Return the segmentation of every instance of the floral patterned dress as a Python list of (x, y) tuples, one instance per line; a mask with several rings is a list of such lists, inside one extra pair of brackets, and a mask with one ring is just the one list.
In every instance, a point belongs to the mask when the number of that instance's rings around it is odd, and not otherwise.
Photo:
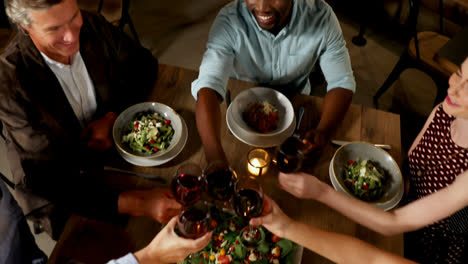
[[(411, 178), (411, 185), (409, 197), (410, 201), (414, 201), (439, 190), (453, 183), (457, 176), (468, 168), (468, 150), (459, 146), (451, 139), (451, 125), (454, 117), (444, 112), (441, 105), (436, 111), (434, 118), (419, 143), (409, 156), (409, 166)], [(454, 215), (419, 230), (405, 235), (405, 243), (412, 243), (408, 246), (412, 252), (405, 252), (406, 256), (421, 263), (468, 263), (468, 207), (461, 210)]]

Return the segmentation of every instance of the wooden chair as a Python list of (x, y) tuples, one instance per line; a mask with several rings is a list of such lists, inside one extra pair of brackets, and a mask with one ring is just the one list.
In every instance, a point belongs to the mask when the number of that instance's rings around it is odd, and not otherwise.
[[(416, 28), (419, 11), (420, 0), (409, 0), (410, 4), (410, 14), (408, 19), (408, 23), (413, 36), (406, 50), (404, 51), (396, 65), (390, 74), (374, 96), (374, 104), (377, 108), (379, 98), (394, 82), (405, 69), (410, 68), (416, 68), (425, 72), (433, 79), (437, 87), (437, 96), (434, 104), (438, 103), (445, 97), (448, 86), (448, 79), (451, 74), (450, 70), (442, 66), (441, 64), (434, 60), (436, 52), (444, 45), (448, 42), (449, 38), (438, 33), (425, 31), (423, 32), (417, 32)], [(439, 9), (443, 7), (441, 0)]]

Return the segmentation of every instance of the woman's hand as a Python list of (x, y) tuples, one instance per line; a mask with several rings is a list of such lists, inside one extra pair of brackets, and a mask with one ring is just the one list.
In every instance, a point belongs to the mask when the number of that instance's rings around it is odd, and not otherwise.
[(276, 235), (280, 237), (285, 237), (287, 228), (294, 221), (286, 215), (272, 199), (265, 195), (264, 198), (264, 211), (263, 216), (256, 218), (250, 219), (250, 224), (255, 225), (262, 225), (270, 231)]
[(203, 236), (197, 239), (186, 239), (178, 236), (174, 230), (177, 223), (177, 217), (173, 217), (168, 223), (156, 236), (149, 245), (134, 254), (140, 264), (152, 263), (152, 264), (175, 263), (183, 261), (189, 254), (197, 252), (204, 248), (210, 241), (212, 236), (212, 232), (209, 232)]
[(286, 191), (299, 198), (306, 199), (317, 199), (329, 186), (325, 184), (319, 180), (314, 176), (302, 172), (296, 173), (291, 173), (287, 174), (280, 172), (278, 178), (280, 187)]

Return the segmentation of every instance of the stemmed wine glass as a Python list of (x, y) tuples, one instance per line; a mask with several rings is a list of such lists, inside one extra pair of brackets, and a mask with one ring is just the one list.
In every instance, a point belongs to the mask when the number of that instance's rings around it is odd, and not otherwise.
[(289, 173), (298, 171), (301, 169), (304, 158), (304, 150), (305, 146), (298, 137), (293, 136), (286, 139), (276, 150), (276, 158), (274, 161), (278, 167), (279, 171), (285, 173)]
[[(234, 208), (237, 215), (242, 218), (248, 221), (252, 218), (258, 217), (262, 214), (264, 205), (263, 190), (259, 182), (254, 179), (250, 177), (244, 177), (238, 182), (236, 189), (236, 193), (234, 199)], [(247, 247), (252, 247), (257, 245), (263, 238), (260, 229), (249, 224), (247, 227), (243, 228), (240, 235), (242, 244)]]
[(180, 235), (186, 238), (194, 239), (198, 238), (202, 236), (206, 233), (210, 231), (211, 227), (211, 217), (210, 208), (208, 203), (204, 201), (199, 201), (187, 207), (180, 213), (177, 225), (177, 228)]
[(178, 168), (172, 180), (171, 185), (172, 194), (177, 201), (184, 206), (190, 205), (196, 202), (200, 199), (202, 193), (205, 187), (205, 181), (203, 175), (202, 169), (196, 164), (192, 163), (186, 163)]
[(234, 194), (237, 183), (237, 175), (235, 171), (224, 162), (217, 161), (209, 164), (205, 170), (208, 193), (211, 198), (215, 200), (215, 204), (220, 202), (222, 207), (228, 207), (228, 203), (232, 198)]

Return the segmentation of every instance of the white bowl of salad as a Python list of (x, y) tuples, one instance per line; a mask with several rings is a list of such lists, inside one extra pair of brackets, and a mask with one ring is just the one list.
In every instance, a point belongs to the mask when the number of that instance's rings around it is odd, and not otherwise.
[(403, 178), (399, 167), (389, 153), (382, 149), (366, 142), (353, 142), (342, 146), (336, 151), (331, 161), (330, 168), (330, 179), (335, 189), (347, 195), (364, 201), (384, 210), (389, 210), (396, 206), (400, 201), (403, 195)]
[(161, 159), (167, 160), (167, 156), (174, 153), (172, 150), (178, 146), (181, 139), (184, 127), (182, 123), (182, 118), (170, 107), (164, 104), (155, 102), (144, 102), (132, 106), (128, 108), (119, 115), (114, 124), (113, 131), (113, 137), (117, 150), (124, 159), (133, 164), (141, 166), (153, 166), (160, 163)]
[(259, 87), (253, 87), (238, 94), (231, 103), (227, 112), (231, 115), (226, 117), (233, 121), (232, 123), (245, 134), (254, 135), (257, 137), (271, 137), (280, 135), (288, 129), (294, 121), (294, 109), (289, 99), (281, 93), (271, 88)]

